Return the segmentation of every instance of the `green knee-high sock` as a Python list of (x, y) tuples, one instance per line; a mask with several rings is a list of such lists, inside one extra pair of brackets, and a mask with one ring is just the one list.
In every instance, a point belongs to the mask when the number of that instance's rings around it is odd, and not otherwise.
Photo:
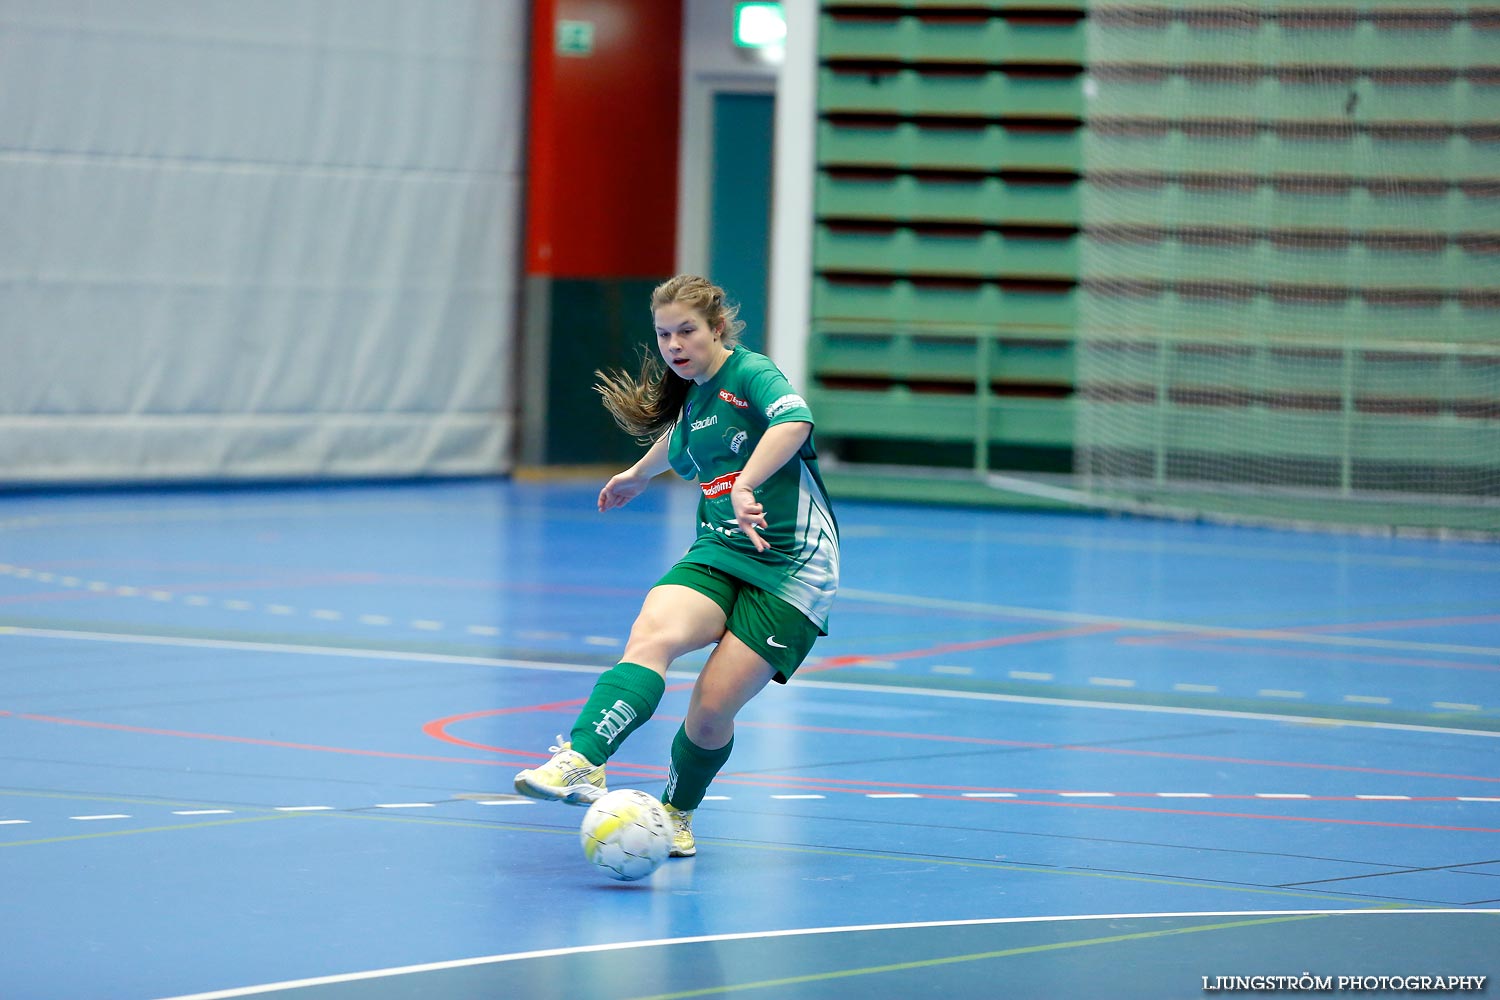
[(588, 700), (575, 721), (570, 736), (572, 749), (581, 753), (596, 765), (604, 764), (629, 734), (646, 722), (654, 712), (664, 694), (665, 682), (661, 675), (650, 669), (633, 663), (622, 662), (601, 675), (596, 682)]
[(668, 783), (662, 799), (678, 809), (686, 811), (695, 809), (700, 805), (710, 784), (731, 754), (733, 746), (733, 738), (722, 748), (710, 750), (699, 747), (686, 735), (685, 725), (679, 727), (671, 747), (671, 765)]

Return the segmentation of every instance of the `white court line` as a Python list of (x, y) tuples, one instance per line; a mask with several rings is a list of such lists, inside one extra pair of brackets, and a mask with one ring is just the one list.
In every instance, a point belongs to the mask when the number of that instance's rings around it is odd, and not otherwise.
[(1270, 641), (1346, 647), (1412, 650), (1492, 657), (1500, 656), (1500, 648), (1376, 639), (1363, 637), (1266, 629), (1252, 629), (1216, 626), (1206, 623), (1192, 623), (1133, 618), (1023, 607), (841, 588), (839, 594), (841, 598), (871, 603), (980, 613), (1004, 617), (1079, 624), (1113, 625), (1123, 628), (1201, 635), (1216, 638), (1246, 638)]
[[(807, 679), (796, 682), (799, 688), (840, 691), (853, 690), (906, 697), (922, 697), (1189, 716), (1442, 734), (1500, 739), (1500, 732), (1391, 722), (1146, 704), (1103, 702), (984, 692), (922, 688), (891, 684), (822, 681)], [(108, 633), (9, 626), (0, 629), (0, 635), (211, 649), (229, 649), (262, 653), (270, 652), (416, 663), (433, 663), (598, 674), (609, 668), (602, 666), (384, 649), (371, 649), (153, 635)]]
[(1307, 916), (1375, 916), (1457, 914), (1500, 914), (1500, 909), (1315, 910), (1169, 912), (1097, 915), (1093, 914), (994, 918), (784, 929), (589, 945), (461, 959), (310, 978), (171, 997), (160, 1000), (220, 1000), (295, 989), (519, 961), (615, 951), (731, 941), (899, 930), (1017, 924), (1189, 918), (1257, 918)]

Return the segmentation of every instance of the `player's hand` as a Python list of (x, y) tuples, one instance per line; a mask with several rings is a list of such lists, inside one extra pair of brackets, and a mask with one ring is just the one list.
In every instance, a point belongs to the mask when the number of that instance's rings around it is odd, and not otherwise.
[(598, 499), (598, 511), (603, 512), (623, 506), (643, 492), (649, 484), (650, 479), (640, 474), (633, 467), (612, 477), (601, 490)]
[(731, 502), (738, 527), (754, 545), (758, 553), (769, 549), (769, 544), (759, 536), (758, 529), (768, 528), (763, 506), (749, 487), (736, 484), (731, 491)]

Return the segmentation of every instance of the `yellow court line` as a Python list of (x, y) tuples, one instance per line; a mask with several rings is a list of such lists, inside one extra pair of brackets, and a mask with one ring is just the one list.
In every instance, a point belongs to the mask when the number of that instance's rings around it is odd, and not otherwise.
[[(980, 868), (1033, 874), (1096, 878), (1166, 886), (1203, 889), (1294, 898), (1349, 902), (1349, 896), (1334, 894), (1314, 894), (1201, 881), (1186, 881), (1162, 876), (1128, 875), (1108, 872), (1010, 864), (980, 860), (947, 859), (916, 855), (901, 856), (859, 851), (751, 843), (742, 841), (706, 840), (699, 838), (704, 843), (729, 843), (735, 846), (755, 849), (881, 860)], [(1392, 904), (1399, 907), (1414, 906), (1418, 904)]]
[(150, 833), (155, 833), (259, 822), (270, 820), (292, 819), (298, 817), (290, 814), (277, 814), (173, 825), (108, 831), (85, 834), (69, 835), (20, 841), (0, 842), (0, 848), (30, 846)]
[[(57, 792), (21, 789), (0, 788), (0, 796), (25, 798), (60, 799), (67, 800), (105, 802), (135, 805), (147, 805), (167, 807), (194, 808), (227, 808), (223, 803), (190, 802), (173, 800), (100, 794)], [(238, 806), (235, 808), (264, 808)]]
[(1021, 947), (978, 953), (813, 974), (802, 976), (704, 988), (637, 998), (633, 1000), (673, 1000), (751, 990), (934, 967), (958, 963), (986, 960), (1131, 941), (1137, 941), (1177, 935), (1324, 918), (1323, 914), (1266, 918), (1144, 932)]

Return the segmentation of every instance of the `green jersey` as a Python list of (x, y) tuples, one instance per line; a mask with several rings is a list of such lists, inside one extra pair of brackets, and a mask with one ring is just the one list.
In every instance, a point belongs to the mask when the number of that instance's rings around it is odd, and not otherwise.
[(770, 593), (798, 608), (826, 635), (829, 610), (838, 585), (839, 553), (837, 525), (819, 471), (811, 433), (796, 455), (754, 491), (764, 510), (768, 528), (757, 531), (770, 548), (761, 553), (737, 526), (729, 490), (767, 429), (775, 424), (813, 421), (808, 405), (769, 358), (737, 346), (708, 383), (690, 385), (682, 411), (671, 432), (668, 455), (672, 468), (684, 478), (697, 481), (703, 493), (698, 506), (699, 532), (682, 561), (711, 566)]

